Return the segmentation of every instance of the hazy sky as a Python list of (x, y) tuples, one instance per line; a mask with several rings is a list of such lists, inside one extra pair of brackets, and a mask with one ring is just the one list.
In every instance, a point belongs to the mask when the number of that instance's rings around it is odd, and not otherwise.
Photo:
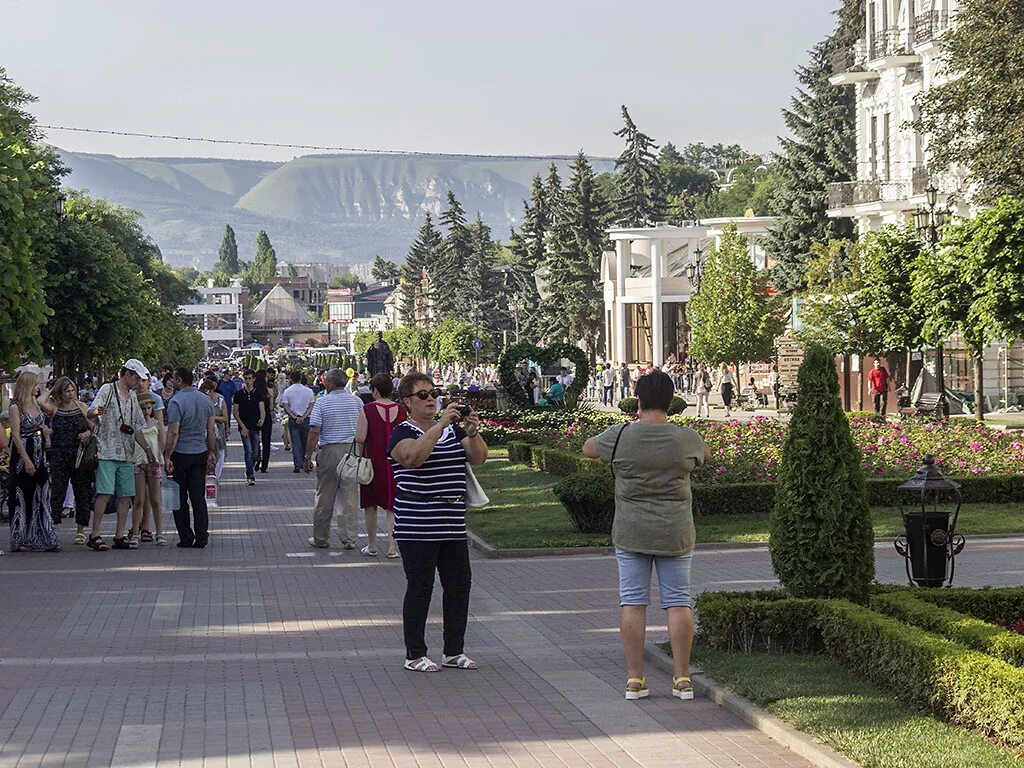
[[(124, 0), (0, 0), (0, 64), (18, 84), (39, 98), (33, 109), (40, 123), (167, 134), (322, 145), (467, 153), (568, 154), (582, 148), (592, 155), (617, 155), (622, 143), (611, 133), (621, 126), (620, 104), (626, 104), (639, 127), (660, 142), (737, 142), (754, 151), (772, 150), (784, 129), (779, 112), (795, 91), (794, 67), (806, 61), (806, 50), (831, 32), (839, 0), (438, 0), (248, 2)], [(175, 155), (287, 159), (306, 152), (52, 132), (49, 141), (70, 150), (133, 155)]]

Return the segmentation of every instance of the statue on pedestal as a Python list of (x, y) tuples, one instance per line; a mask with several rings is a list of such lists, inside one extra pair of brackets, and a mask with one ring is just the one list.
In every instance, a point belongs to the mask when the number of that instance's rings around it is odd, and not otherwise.
[(370, 377), (378, 373), (385, 373), (392, 374), (394, 369), (394, 356), (389, 345), (383, 338), (383, 333), (378, 330), (377, 339), (368, 349), (366, 355), (366, 366)]

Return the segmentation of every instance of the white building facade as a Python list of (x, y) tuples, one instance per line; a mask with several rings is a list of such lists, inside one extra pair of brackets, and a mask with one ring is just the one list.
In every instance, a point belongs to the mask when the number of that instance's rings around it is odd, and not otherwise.
[(242, 346), (244, 339), (244, 308), (242, 298), (244, 290), (239, 280), (235, 279), (230, 286), (214, 287), (211, 280), (208, 286), (194, 288), (200, 299), (195, 303), (181, 305), (179, 309), (185, 322), (197, 328), (201, 334), (204, 346), (204, 354), (208, 354), (212, 351), (225, 353), (236, 347)]
[[(955, 24), (959, 0), (867, 0), (863, 36), (852, 49), (834, 52), (831, 82), (836, 87), (854, 87), (856, 94), (857, 181), (827, 185), (828, 216), (853, 218), (861, 235), (888, 225), (912, 224), (914, 211), (927, 205), (927, 188), (937, 189), (937, 206), (948, 209), (955, 218), (975, 216), (967, 168), (935, 168), (929, 161), (927, 137), (910, 125), (920, 115), (915, 102), (920, 94), (946, 81), (941, 62), (943, 34)], [(984, 387), (987, 406), (996, 409), (1024, 401), (1024, 347), (1019, 343), (991, 345), (984, 358)], [(973, 396), (972, 363), (962, 339), (955, 335), (945, 346), (944, 366), (947, 388)], [(935, 374), (934, 355), (925, 355), (924, 366)]]
[(606, 233), (616, 248), (613, 252), (605, 252), (602, 259), (601, 276), (604, 292), (606, 361), (617, 364), (623, 362), (633, 365), (663, 365), (667, 362), (681, 360), (688, 356), (690, 329), (686, 314), (693, 288), (687, 275), (687, 266), (694, 260), (703, 261), (712, 245), (719, 245), (725, 230), (729, 225), (748, 238), (750, 257), (759, 268), (769, 268), (769, 264), (759, 240), (776, 220), (773, 216), (712, 219), (680, 226), (659, 226), (647, 228), (612, 228)]

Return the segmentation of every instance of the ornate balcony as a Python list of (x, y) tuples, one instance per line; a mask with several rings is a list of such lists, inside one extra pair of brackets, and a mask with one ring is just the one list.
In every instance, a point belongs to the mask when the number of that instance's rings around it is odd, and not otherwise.
[(882, 66), (906, 66), (920, 62), (920, 56), (914, 53), (909, 34), (897, 27), (877, 31), (870, 39), (867, 58), (874, 66), (876, 62), (881, 62)]
[(875, 180), (832, 183), (827, 185), (827, 209), (832, 210), (848, 209), (855, 206), (879, 203), (899, 202), (908, 199), (912, 187), (907, 181), (887, 181)]
[(917, 46), (937, 40), (946, 30), (949, 26), (949, 13), (942, 11), (930, 11), (916, 16), (914, 31), (914, 45)]
[(859, 41), (853, 48), (836, 50), (831, 57), (832, 74), (828, 81), (833, 85), (839, 85), (850, 84), (878, 79), (880, 74), (866, 67), (867, 59), (867, 47), (864, 41)]
[(959, 195), (967, 191), (970, 185), (968, 176), (964, 173), (959, 173), (946, 170), (942, 171), (934, 171), (925, 166), (916, 166), (912, 171), (911, 192), (913, 196), (920, 196), (925, 194), (928, 186), (934, 186), (941, 195)]

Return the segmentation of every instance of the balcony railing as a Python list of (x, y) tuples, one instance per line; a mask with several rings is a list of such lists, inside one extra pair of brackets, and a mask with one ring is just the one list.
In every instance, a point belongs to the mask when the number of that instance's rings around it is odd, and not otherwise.
[(827, 185), (827, 208), (834, 210), (868, 203), (898, 201), (907, 199), (911, 190), (911, 184), (905, 181), (876, 181), (867, 181), (841, 182)]
[(969, 186), (969, 180), (966, 174), (947, 171), (932, 171), (926, 166), (918, 166), (912, 169), (911, 189), (914, 196), (924, 195), (929, 186), (934, 186), (939, 193), (945, 195), (958, 195), (966, 191)]
[(920, 45), (935, 40), (941, 36), (949, 26), (949, 13), (942, 11), (930, 11), (919, 15), (915, 17), (914, 40), (915, 45)]
[(907, 33), (897, 27), (877, 31), (871, 38), (869, 48), (869, 59), (876, 59), (888, 56), (900, 56), (913, 55)]

